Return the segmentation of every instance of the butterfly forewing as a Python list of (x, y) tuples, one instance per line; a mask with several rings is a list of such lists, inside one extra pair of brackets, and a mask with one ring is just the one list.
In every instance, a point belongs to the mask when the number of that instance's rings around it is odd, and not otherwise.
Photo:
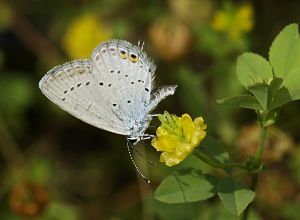
[(143, 53), (139, 48), (125, 41), (117, 40), (112, 40), (112, 41), (99, 45), (92, 54), (92, 59), (95, 63), (98, 69), (101, 69), (110, 74), (103, 76), (97, 76), (102, 79), (104, 84), (109, 85), (109, 91), (116, 95), (112, 99), (112, 104), (116, 113), (125, 123), (131, 127), (148, 113), (147, 108), (150, 101), (150, 95), (152, 88), (152, 81), (154, 72), (148, 70), (151, 69), (155, 70), (154, 64)]

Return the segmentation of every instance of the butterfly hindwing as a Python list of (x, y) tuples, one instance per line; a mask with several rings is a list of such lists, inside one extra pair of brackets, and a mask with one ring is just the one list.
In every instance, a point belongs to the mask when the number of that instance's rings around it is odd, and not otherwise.
[(117, 117), (108, 104), (107, 94), (103, 93), (93, 74), (96, 70), (95, 64), (89, 60), (76, 60), (53, 68), (42, 78), (39, 84), (40, 88), (45, 95), (53, 102), (64, 110), (81, 120), (96, 127), (119, 134), (129, 135), (130, 131), (130, 128), (124, 126), (123, 122)]

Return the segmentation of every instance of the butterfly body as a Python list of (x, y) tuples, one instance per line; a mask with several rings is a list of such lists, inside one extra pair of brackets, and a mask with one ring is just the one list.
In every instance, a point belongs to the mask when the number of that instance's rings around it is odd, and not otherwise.
[(149, 114), (163, 98), (174, 94), (176, 86), (165, 86), (153, 91), (153, 85), (154, 75), (156, 67), (146, 54), (142, 49), (124, 40), (111, 40), (101, 44), (92, 51), (91, 59), (75, 60), (53, 68), (40, 80), (39, 86), (44, 95), (61, 108), (81, 120), (98, 128), (118, 134), (127, 136), (129, 140), (134, 140), (138, 141), (143, 138), (152, 118)]

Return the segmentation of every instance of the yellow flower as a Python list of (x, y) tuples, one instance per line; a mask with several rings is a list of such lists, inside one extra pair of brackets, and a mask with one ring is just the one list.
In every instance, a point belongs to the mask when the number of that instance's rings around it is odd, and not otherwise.
[(253, 9), (251, 5), (247, 4), (245, 4), (237, 8), (232, 5), (228, 3), (224, 8), (223, 10), (219, 11), (216, 12), (213, 18), (211, 26), (215, 31), (226, 33), (230, 39), (235, 40), (240, 38), (242, 34), (248, 32), (252, 30), (254, 24), (253, 19)]
[(64, 49), (69, 56), (74, 59), (81, 58), (88, 58), (95, 47), (101, 42), (107, 40), (111, 37), (110, 31), (105, 27), (101, 23), (94, 14), (85, 14), (74, 19), (71, 23), (63, 37), (62, 44)]
[(160, 162), (164, 163), (168, 166), (173, 166), (179, 163), (185, 159), (193, 150), (193, 149), (199, 145), (201, 141), (205, 138), (206, 134), (205, 130), (207, 126), (204, 122), (202, 117), (198, 117), (193, 120), (188, 114), (183, 114), (180, 118), (175, 115), (171, 115), (167, 112), (163, 112), (165, 114), (157, 116), (161, 122), (161, 126), (157, 128), (156, 135), (158, 136), (153, 138), (151, 144), (157, 151), (161, 151)]

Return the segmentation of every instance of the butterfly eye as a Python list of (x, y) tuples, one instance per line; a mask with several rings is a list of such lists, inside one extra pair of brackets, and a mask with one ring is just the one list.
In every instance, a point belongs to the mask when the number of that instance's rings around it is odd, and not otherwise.
[(120, 50), (120, 56), (122, 59), (126, 59), (128, 56), (127, 57), (127, 52), (123, 50)]
[(138, 56), (135, 54), (130, 54), (130, 60), (134, 63), (138, 61)]

